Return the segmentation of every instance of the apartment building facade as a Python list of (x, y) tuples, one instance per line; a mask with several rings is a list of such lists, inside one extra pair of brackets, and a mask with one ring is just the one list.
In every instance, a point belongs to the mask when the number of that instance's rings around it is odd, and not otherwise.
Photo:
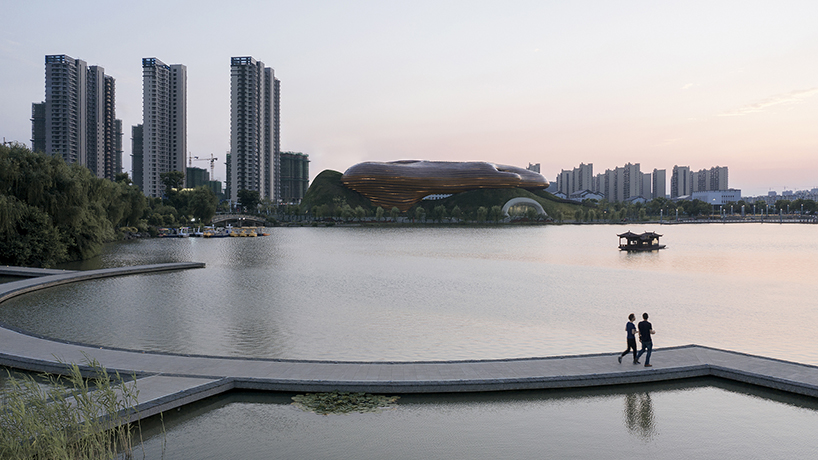
[(160, 197), (164, 195), (164, 187), (160, 178), (161, 173), (175, 171), (185, 173), (187, 152), (187, 138), (186, 134), (187, 108), (186, 100), (187, 78), (186, 66), (181, 64), (168, 65), (154, 57), (142, 59), (143, 81), (142, 165), (142, 190), (147, 196)]
[(118, 136), (121, 132), (121, 121), (116, 119), (115, 99), (115, 78), (106, 74), (102, 66), (88, 66), (85, 61), (61, 54), (45, 56), (45, 102), (32, 104), (32, 150), (60, 156), (68, 163), (78, 163), (86, 167), (97, 176), (113, 180), (116, 174), (121, 172), (121, 149), (117, 149)]
[(280, 81), (276, 79), (272, 68), (265, 67), (264, 63), (249, 56), (231, 58), (231, 148), (229, 158), (227, 186), (230, 201), (238, 202), (238, 191), (243, 190), (257, 191), (262, 199), (269, 199), (276, 203), (281, 200), (280, 155)]

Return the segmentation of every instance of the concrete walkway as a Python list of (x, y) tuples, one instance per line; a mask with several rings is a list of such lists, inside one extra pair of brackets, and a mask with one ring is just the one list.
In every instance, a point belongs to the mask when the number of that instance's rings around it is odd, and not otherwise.
[(70, 273), (70, 270), (49, 269), (25, 267), (11, 266), (0, 266), (0, 276), (8, 276), (26, 278), (33, 277), (37, 277)]
[[(254, 390), (300, 392), (353, 391), (396, 394), (491, 391), (601, 386), (663, 381), (695, 377), (713, 376), (818, 398), (818, 367), (693, 345), (655, 349), (652, 359), (653, 368), (617, 362), (615, 353), (558, 357), (490, 360), (417, 362), (338, 362), (268, 359), (252, 359), (181, 355), (110, 349), (78, 344), (63, 343), (35, 337), (5, 328), (0, 328), (0, 365), (33, 371), (64, 372), (64, 363), (86, 363), (92, 358), (108, 369), (128, 375), (136, 375), (139, 394), (139, 418), (146, 417), (231, 390)], [(102, 276), (110, 276), (190, 267), (164, 264), (160, 266), (145, 266), (44, 276), (27, 282), (26, 293), (36, 288), (32, 282), (41, 281), (40, 286), (53, 286), (59, 277), (62, 285), (71, 276), (91, 279), (97, 271)], [(0, 284), (0, 303), (19, 290), (21, 281)]]

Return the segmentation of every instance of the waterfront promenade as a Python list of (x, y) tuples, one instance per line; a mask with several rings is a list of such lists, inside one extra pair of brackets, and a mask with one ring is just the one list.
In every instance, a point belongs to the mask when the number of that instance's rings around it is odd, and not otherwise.
[[(143, 352), (56, 341), (0, 326), (0, 365), (38, 372), (63, 372), (67, 363), (83, 364), (93, 359), (109, 370), (135, 376), (139, 395), (138, 413), (133, 419), (146, 417), (231, 390), (251, 390), (297, 392), (350, 391), (393, 394), (464, 392), (567, 388), (621, 385), (698, 377), (712, 376), (818, 398), (818, 367), (693, 345), (654, 349), (653, 369), (616, 360), (617, 353), (554, 357), (489, 360), (405, 362), (354, 362), (232, 358)], [(140, 274), (166, 270), (200, 268), (205, 265), (180, 263), (69, 272), (42, 272), (44, 276), (0, 284), (0, 303), (14, 296), (45, 287), (103, 277)]]

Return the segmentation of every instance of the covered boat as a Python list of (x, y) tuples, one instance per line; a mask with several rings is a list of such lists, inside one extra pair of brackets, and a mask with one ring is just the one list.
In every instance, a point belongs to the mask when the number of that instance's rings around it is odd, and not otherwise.
[[(619, 249), (626, 251), (651, 251), (665, 248), (667, 246), (659, 243), (659, 238), (663, 235), (653, 232), (646, 232), (641, 234), (637, 234), (629, 231), (618, 235), (619, 239)], [(623, 244), (623, 239), (625, 240)]]

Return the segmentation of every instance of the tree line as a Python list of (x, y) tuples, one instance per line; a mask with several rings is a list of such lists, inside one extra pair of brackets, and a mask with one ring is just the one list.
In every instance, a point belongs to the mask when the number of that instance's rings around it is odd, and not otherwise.
[[(607, 222), (640, 221), (662, 218), (666, 219), (683, 218), (699, 218), (726, 213), (752, 215), (801, 212), (802, 206), (804, 214), (815, 214), (818, 210), (818, 205), (815, 201), (806, 199), (789, 200), (779, 200), (773, 205), (768, 205), (762, 200), (751, 202), (741, 200), (723, 205), (718, 208), (702, 200), (687, 200), (675, 202), (666, 198), (657, 198), (644, 203), (610, 202), (606, 200), (586, 200), (573, 206), (572, 210), (557, 209), (548, 219), (558, 222), (570, 221), (577, 222)], [(427, 203), (419, 204), (404, 213), (395, 208), (389, 210), (379, 207), (373, 209), (360, 206), (352, 207), (341, 198), (335, 198), (332, 203), (313, 206), (309, 211), (295, 206), (288, 206), (284, 212), (292, 220), (307, 217), (320, 220), (330, 218), (348, 221), (373, 218), (377, 221), (391, 220), (396, 221), (399, 215), (416, 222), (501, 222), (504, 218), (500, 205), (480, 206), (474, 209), (462, 209), (456, 205), (452, 207)], [(547, 220), (530, 207), (520, 206), (520, 210), (510, 209), (509, 214), (512, 220), (526, 220), (530, 221)]]
[[(118, 174), (115, 181), (95, 177), (86, 167), (75, 164), (66, 164), (62, 157), (35, 153), (20, 144), (0, 145), (0, 264), (49, 267), (62, 262), (87, 259), (99, 254), (104, 243), (122, 238), (125, 233), (154, 232), (157, 226), (187, 223), (193, 217), (203, 222), (209, 221), (215, 214), (217, 199), (210, 189), (203, 187), (189, 191), (168, 190), (166, 198), (148, 198), (130, 180), (127, 174)], [(179, 189), (178, 173), (168, 178), (166, 185), (175, 183)]]

